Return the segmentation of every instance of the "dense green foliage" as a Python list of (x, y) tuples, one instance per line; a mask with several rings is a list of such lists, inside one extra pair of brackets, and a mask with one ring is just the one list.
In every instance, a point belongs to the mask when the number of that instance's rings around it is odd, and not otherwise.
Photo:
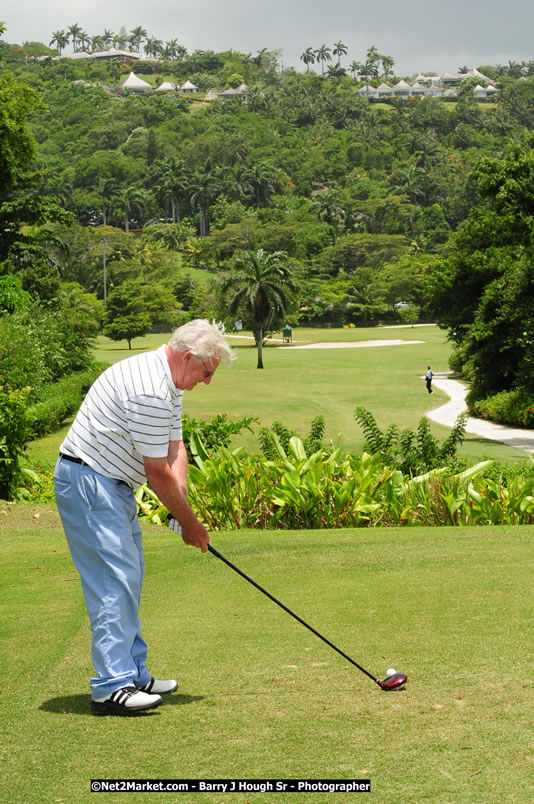
[[(355, 93), (363, 81), (394, 80), (394, 60), (371, 47), (364, 61), (351, 64), (351, 78), (339, 64), (342, 43), (336, 43), (337, 64), (328, 65), (328, 48), (304, 50), (304, 66), (319, 62), (322, 74), (279, 70), (275, 54), (263, 51), (255, 58), (236, 52), (182, 52), (172, 43), (159, 62), (35, 60), (36, 51), (0, 46), (0, 79), (23, 158), (15, 161), (9, 137), (2, 170), (7, 179), (0, 209), (10, 236), (2, 239), (5, 272), (41, 302), (54, 301), (62, 281), (74, 282), (112, 304), (132, 283), (138, 291), (136, 311), (108, 309), (105, 321), (109, 337), (128, 340), (149, 328), (172, 327), (193, 316), (216, 316), (230, 325), (246, 314), (257, 333), (288, 323), (355, 324), (437, 318), (450, 332), (456, 347), (453, 366), (474, 382), (473, 403), (498, 392), (524, 389), (527, 411), (532, 401), (531, 277), (529, 231), (533, 82), (531, 64), (482, 67), (500, 89), (494, 104), (477, 103), (470, 79), (461, 83), (455, 103), (429, 98), (372, 103)], [(255, 316), (238, 302), (244, 292), (243, 259), (261, 252), (269, 259), (278, 252), (287, 255), (285, 280), (257, 306)], [(201, 89), (198, 95), (155, 93), (141, 96), (112, 92), (133, 67), (155, 86), (165, 80), (192, 81)], [(249, 88), (245, 99), (206, 99), (206, 90), (236, 86), (240, 78)], [(8, 279), (7, 304), (18, 305), (18, 292)], [(56, 31), (50, 45), (62, 52), (65, 32)], [(146, 45), (154, 55), (159, 46), (148, 38)], [(140, 32), (128, 44), (137, 50)], [(510, 140), (515, 148), (502, 159)]]
[[(270, 431), (273, 452), (270, 457), (252, 455), (241, 447), (231, 451), (224, 447), (210, 457), (198, 440), (194, 463), (189, 469), (189, 495), (193, 509), (211, 531), (250, 528), (306, 529), (380, 526), (530, 524), (534, 522), (534, 474), (510, 477), (505, 484), (502, 477), (484, 477), (493, 461), (486, 461), (460, 472), (442, 466), (414, 477), (395, 468), (380, 453), (356, 455), (341, 452), (340, 448), (333, 450), (320, 449), (308, 455), (299, 437), (291, 437), (286, 451), (274, 431)], [(141, 487), (136, 494), (139, 515), (159, 524), (164, 522), (168, 512), (149, 488)]]
[[(443, 326), (447, 327), (455, 347), (453, 366), (473, 381), (469, 400), (477, 411), (482, 411), (484, 406), (474, 404), (495, 394), (514, 392), (514, 417), (519, 425), (527, 423), (533, 418), (527, 414), (534, 401), (534, 218), (534, 198), (532, 189), (534, 176), (534, 153), (531, 140), (523, 147), (513, 144), (502, 159), (481, 159), (471, 175), (484, 202), (471, 210), (468, 217), (451, 240), (439, 273), (431, 279), (433, 285), (432, 306)], [(489, 400), (484, 405), (499, 409), (499, 420), (512, 422), (512, 416), (506, 416), (502, 402)]]
[(441, 444), (430, 432), (430, 424), (427, 417), (421, 418), (416, 433), (410, 429), (401, 430), (395, 423), (384, 432), (380, 430), (372, 413), (358, 405), (354, 416), (362, 428), (366, 438), (365, 449), (373, 454), (379, 454), (385, 465), (394, 467), (406, 474), (417, 474), (440, 467), (456, 457), (457, 449), (464, 441), (467, 414), (460, 414), (448, 437)]

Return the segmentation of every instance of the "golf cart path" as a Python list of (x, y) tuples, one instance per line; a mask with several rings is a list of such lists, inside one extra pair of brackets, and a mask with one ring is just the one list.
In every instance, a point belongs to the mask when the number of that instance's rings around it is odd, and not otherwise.
[[(478, 435), (488, 439), (502, 442), (508, 446), (534, 453), (534, 430), (510, 427), (469, 416), (467, 421), (466, 432)], [(463, 412), (467, 411), (467, 405), (465, 401), (468, 392), (466, 387), (459, 382), (448, 378), (447, 372), (434, 374), (432, 385), (444, 391), (450, 398), (446, 404), (436, 409), (427, 412), (426, 416), (433, 421), (448, 427), (453, 427), (457, 417)]]

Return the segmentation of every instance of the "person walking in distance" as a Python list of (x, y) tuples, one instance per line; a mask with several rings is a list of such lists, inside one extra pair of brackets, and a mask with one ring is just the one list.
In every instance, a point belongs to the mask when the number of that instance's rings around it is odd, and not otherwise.
[(79, 573), (92, 632), (91, 655), (96, 674), (90, 680), (92, 713), (99, 715), (134, 715), (162, 704), (162, 695), (177, 690), (176, 680), (155, 680), (147, 668), (147, 645), (142, 637), (139, 610), (144, 574), (142, 535), (136, 516), (135, 489), (147, 481), (173, 517), (169, 524), (185, 543), (207, 553), (210, 536), (187, 502), (187, 453), (183, 442), (181, 420), (183, 394), (201, 383), (209, 385), (221, 361), (231, 363), (234, 356), (224, 336), (224, 325), (198, 318), (176, 329), (168, 342), (156, 350), (127, 358), (107, 368), (92, 385), (62, 444), (54, 475), (56, 502), (72, 557)]
[(433, 372), (430, 366), (428, 366), (427, 371), (425, 375), (425, 381), (427, 390), (429, 394), (433, 394), (432, 386)]

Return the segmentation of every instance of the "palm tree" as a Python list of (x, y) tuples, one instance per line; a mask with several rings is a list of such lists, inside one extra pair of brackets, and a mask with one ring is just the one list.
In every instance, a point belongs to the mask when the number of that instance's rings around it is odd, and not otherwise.
[(117, 196), (118, 205), (123, 213), (124, 227), (125, 232), (129, 234), (130, 228), (130, 216), (135, 210), (139, 215), (144, 207), (146, 199), (145, 191), (135, 185), (130, 185), (119, 193)]
[(393, 58), (389, 56), (385, 55), (381, 55), (380, 59), (382, 64), (382, 72), (384, 80), (387, 83), (389, 76), (392, 71), (395, 62)]
[(82, 30), (78, 24), (74, 24), (68, 27), (67, 31), (71, 38), (73, 49), (74, 53), (76, 49), (76, 43), (79, 37), (82, 32)]
[(221, 288), (224, 295), (231, 290), (235, 292), (229, 303), (229, 313), (235, 314), (241, 311), (246, 315), (252, 325), (258, 352), (257, 369), (263, 369), (262, 351), (265, 331), (269, 329), (276, 319), (282, 319), (288, 304), (288, 291), (293, 291), (295, 286), (290, 276), (290, 271), (287, 265), (287, 253), (279, 251), (267, 254), (262, 248), (255, 252), (244, 251), (236, 261), (236, 271), (224, 280)]
[(342, 77), (346, 75), (346, 70), (338, 64), (332, 65), (328, 65), (327, 72), (327, 76), (333, 78), (337, 78)]
[(353, 60), (349, 66), (349, 69), (352, 74), (354, 79), (356, 79), (356, 74), (359, 74), (361, 70), (361, 66), (359, 62)]
[(107, 178), (99, 177), (97, 184), (91, 188), (94, 190), (101, 196), (103, 225), (107, 225), (107, 203), (116, 192), (117, 186), (115, 179), (108, 177)]
[(128, 38), (126, 34), (120, 33), (114, 36), (113, 42), (113, 46), (119, 50), (123, 50), (126, 45)]
[(334, 43), (333, 51), (332, 52), (334, 56), (338, 55), (338, 62), (337, 66), (340, 67), (340, 59), (341, 55), (345, 55), (348, 51), (347, 45), (346, 47), (341, 41), (337, 41), (339, 42)]
[(154, 164), (153, 175), (156, 181), (154, 187), (155, 194), (160, 197), (165, 204), (165, 212), (168, 212), (168, 202), (170, 202), (171, 208), (171, 217), (172, 223), (180, 222), (181, 215), (180, 212), (181, 201), (185, 197), (190, 184), (190, 178), (184, 161), (176, 157), (169, 157), (166, 159)]
[(408, 196), (411, 202), (415, 204), (424, 200), (427, 192), (428, 182), (426, 171), (412, 163), (410, 163), (406, 168), (399, 168), (391, 175), (390, 180), (394, 187), (396, 193), (404, 194)]
[(312, 48), (308, 47), (300, 56), (300, 60), (302, 60), (306, 66), (306, 72), (309, 72), (309, 65), (315, 63), (315, 54)]
[(155, 57), (162, 52), (163, 48), (163, 44), (162, 40), (159, 40), (152, 36), (146, 42), (144, 46), (144, 50), (147, 56), (151, 57)]
[(91, 39), (90, 38), (85, 31), (83, 31), (83, 30), (79, 32), (78, 37), (78, 41), (80, 45), (82, 50), (85, 50), (86, 46), (90, 43)]
[(166, 58), (173, 60), (177, 58), (177, 52), (178, 44), (177, 39), (172, 39), (166, 43), (163, 53)]
[(101, 35), (95, 35), (97, 36), (91, 37), (90, 41), (91, 51), (94, 52), (102, 51), (104, 48), (104, 44), (103, 39)]
[(141, 41), (147, 37), (147, 32), (142, 26), (138, 26), (131, 30), (130, 35), (130, 42), (132, 46), (136, 48), (137, 52), (139, 52)]
[(110, 47), (113, 41), (114, 35), (114, 33), (108, 29), (105, 29), (102, 35), (102, 39), (105, 47), (108, 48)]
[(208, 162), (203, 170), (196, 170), (188, 186), (189, 200), (192, 208), (199, 210), (199, 226), (200, 238), (209, 235), (209, 211), (212, 201), (220, 194), (224, 180), (224, 168), (211, 168)]
[(69, 37), (64, 30), (58, 30), (52, 34), (52, 38), (49, 44), (50, 47), (55, 46), (57, 50), (59, 55), (61, 55), (61, 51), (66, 47), (69, 42)]
[(249, 167), (244, 168), (242, 177), (246, 187), (248, 186), (253, 194), (256, 207), (259, 208), (263, 205), (267, 205), (274, 194), (276, 189), (277, 171), (273, 165), (266, 161), (262, 160)]
[(316, 52), (316, 56), (317, 60), (321, 62), (321, 74), (324, 75), (324, 61), (331, 61), (332, 57), (330, 48), (323, 44)]

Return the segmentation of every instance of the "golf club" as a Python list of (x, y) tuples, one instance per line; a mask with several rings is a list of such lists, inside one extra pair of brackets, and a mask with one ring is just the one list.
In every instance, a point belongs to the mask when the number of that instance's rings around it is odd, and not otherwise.
[(275, 603), (324, 642), (377, 684), (382, 690), (386, 691), (399, 690), (405, 687), (407, 680), (407, 675), (402, 673), (395, 673), (387, 676), (384, 680), (380, 680), (374, 676), (345, 653), (276, 598), (242, 571), (211, 545), (208, 545), (208, 550)]

